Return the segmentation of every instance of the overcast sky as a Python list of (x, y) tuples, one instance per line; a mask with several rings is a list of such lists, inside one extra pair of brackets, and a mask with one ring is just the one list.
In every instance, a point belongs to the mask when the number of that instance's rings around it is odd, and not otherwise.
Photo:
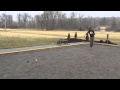
[[(120, 11), (62, 11), (67, 14), (68, 18), (71, 12), (75, 12), (77, 15), (77, 17), (79, 13), (84, 15), (84, 17), (92, 16), (93, 17), (120, 17)], [(18, 13), (22, 13), (21, 14), (26, 12), (27, 13), (31, 15), (31, 16), (35, 16), (34, 15), (43, 13), (43, 11), (6, 11), (6, 14), (10, 14), (13, 15), (14, 20), (15, 20)], [(5, 13), (5, 11), (0, 11), (0, 15), (3, 13)]]

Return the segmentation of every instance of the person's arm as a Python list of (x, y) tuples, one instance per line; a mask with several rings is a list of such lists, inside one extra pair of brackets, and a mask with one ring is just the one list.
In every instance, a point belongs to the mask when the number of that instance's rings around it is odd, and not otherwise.
[(93, 31), (94, 33), (95, 36), (95, 31)]
[(87, 36), (89, 32), (89, 29), (86, 34)]

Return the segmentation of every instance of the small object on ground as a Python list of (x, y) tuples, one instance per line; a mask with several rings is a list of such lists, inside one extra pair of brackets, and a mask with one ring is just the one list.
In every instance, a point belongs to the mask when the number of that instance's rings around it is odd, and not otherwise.
[(36, 57), (35, 61), (38, 61)]
[(105, 41), (101, 40), (100, 39), (99, 43), (103, 43)]
[(29, 61), (26, 62), (29, 63)]
[(63, 43), (64, 44), (68, 44), (68, 40), (64, 39), (60, 39), (57, 43), (58, 45), (59, 43), (59, 45)]

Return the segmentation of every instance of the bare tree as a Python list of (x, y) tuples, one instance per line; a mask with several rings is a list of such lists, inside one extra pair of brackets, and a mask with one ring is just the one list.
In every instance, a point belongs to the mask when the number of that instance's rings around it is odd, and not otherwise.
[(83, 30), (82, 20), (83, 20), (84, 15), (83, 15), (79, 13), (78, 22), (78, 28), (79, 30)]
[(40, 21), (40, 15), (36, 15), (35, 18), (36, 23), (36, 27), (37, 29), (40, 28), (40, 24), (41, 26)]
[(73, 30), (73, 28), (74, 30), (76, 25), (76, 21), (75, 17), (76, 19), (76, 15), (73, 11), (70, 15), (69, 24), (69, 29)]
[(23, 27), (22, 26), (22, 14), (18, 13), (20, 14), (17, 14), (17, 19), (19, 28)]
[(13, 19), (12, 15), (7, 15), (6, 19), (7, 18), (6, 22), (7, 20), (7, 27), (10, 28), (12, 27)]
[(117, 31), (118, 28), (116, 18), (114, 16), (112, 19), (111, 26), (111, 30)]
[(29, 15), (26, 13), (25, 12), (22, 16), (22, 20), (23, 24), (22, 23), (23, 27), (23, 28), (27, 28), (27, 22), (30, 16), (31, 15)]
[(111, 27), (111, 30), (118, 31), (120, 31), (120, 18), (118, 17), (105, 17), (101, 18), (97, 17), (93, 17), (89, 16), (90, 17), (83, 17), (85, 16), (81, 14), (80, 13), (78, 18), (77, 16), (73, 11), (70, 15), (70, 17), (68, 17), (65, 15), (67, 14), (60, 11), (45, 11), (41, 14), (35, 15), (35, 17), (33, 17), (30, 15), (26, 13), (21, 14), (17, 14), (17, 21), (14, 21), (12, 15), (6, 15), (4, 13), (0, 15), (0, 28), (4, 28), (5, 26), (5, 16), (6, 16), (7, 27), (10, 28), (33, 28), (50, 30), (55, 30), (59, 29), (64, 30), (84, 30), (89, 28), (87, 27), (91, 27), (95, 29), (96, 29), (100, 26), (106, 26)]

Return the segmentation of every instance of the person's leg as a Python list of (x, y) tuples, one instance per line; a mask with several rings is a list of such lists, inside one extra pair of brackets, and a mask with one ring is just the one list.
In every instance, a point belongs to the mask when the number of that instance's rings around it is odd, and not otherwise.
[(94, 44), (94, 37), (92, 37), (92, 48)]
[(90, 47), (92, 48), (93, 47), (94, 37), (90, 37)]
[(93, 46), (94, 44), (94, 36), (93, 38)]
[(90, 47), (92, 47), (92, 37), (90, 37)]

